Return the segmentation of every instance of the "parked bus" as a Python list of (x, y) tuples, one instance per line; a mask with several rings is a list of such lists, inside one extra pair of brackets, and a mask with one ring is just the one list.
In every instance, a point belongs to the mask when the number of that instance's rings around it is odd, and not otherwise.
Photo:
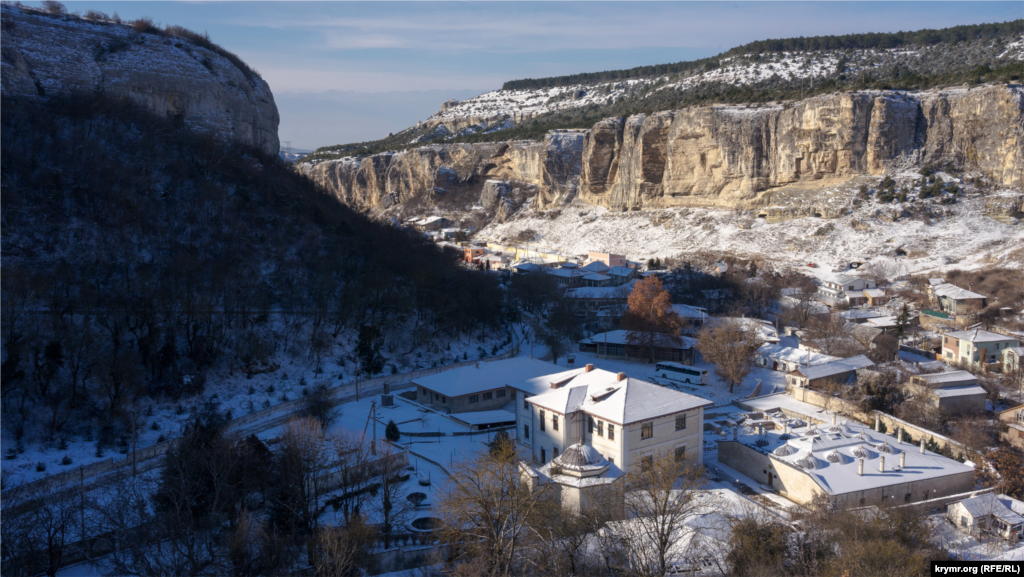
[(656, 373), (663, 378), (693, 384), (708, 385), (708, 370), (694, 367), (672, 362), (663, 362), (656, 365)]

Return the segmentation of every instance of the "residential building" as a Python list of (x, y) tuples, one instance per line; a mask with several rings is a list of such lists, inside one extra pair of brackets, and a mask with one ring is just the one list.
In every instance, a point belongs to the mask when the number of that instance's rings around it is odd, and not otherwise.
[(971, 330), (951, 332), (943, 335), (942, 340), (942, 352), (943, 360), (949, 364), (958, 364), (969, 367), (979, 368), (986, 363), (1003, 362), (1003, 349), (1021, 346), (1016, 338), (980, 329)]
[(538, 380), (546, 381), (548, 392), (524, 398), (517, 406), (517, 439), (521, 446), (531, 454), (534, 462), (544, 464), (557, 457), (567, 448), (576, 444), (588, 446), (597, 451), (609, 464), (626, 471), (658, 453), (668, 453), (697, 465), (702, 464), (703, 434), (703, 412), (712, 402), (700, 397), (683, 393), (588, 365), (582, 368), (534, 380), (534, 384), (519, 384), (519, 388), (533, 388)]
[(870, 357), (880, 362), (890, 362), (896, 359), (899, 349), (899, 340), (894, 336), (887, 333), (884, 329), (875, 327), (868, 324), (852, 324), (848, 323), (846, 327), (851, 338), (859, 345), (867, 350)]
[(611, 286), (621, 286), (638, 277), (636, 269), (623, 266), (613, 266), (605, 274), (611, 277)]
[(979, 413), (984, 411), (986, 407), (987, 391), (978, 385), (977, 377), (967, 371), (959, 370), (953, 371), (912, 376), (908, 384), (908, 388), (914, 395), (922, 398), (933, 407), (951, 413)]
[(582, 278), (585, 287), (606, 287), (612, 285), (612, 277), (601, 273), (587, 273)]
[(1021, 367), (1024, 366), (1024, 347), (1020, 346), (1011, 346), (1003, 349), (1002, 356), (1003, 373), (1008, 374), (1012, 374)]
[(987, 532), (1005, 539), (1019, 540), (1024, 534), (1024, 503), (1005, 495), (998, 495), (991, 493), (985, 493), (947, 505), (947, 517), (958, 530), (977, 536)]
[[(615, 330), (597, 334), (579, 341), (579, 351), (595, 354), (601, 357), (624, 359), (649, 359), (649, 354), (644, 351), (642, 347), (628, 343), (628, 330)], [(671, 342), (667, 337), (659, 340), (654, 349), (654, 361), (669, 361), (681, 363), (687, 365), (693, 365), (695, 361), (695, 353), (696, 339), (680, 335), (678, 344)]]
[(786, 346), (776, 343), (768, 343), (761, 346), (756, 353), (755, 362), (758, 366), (777, 371), (788, 372), (794, 371), (801, 367), (806, 367), (824, 364), (840, 360), (840, 358), (816, 352)]
[(583, 278), (587, 273), (578, 269), (562, 268), (555, 269), (549, 270), (547, 272), (554, 277), (559, 285), (565, 287), (577, 287), (583, 285)]
[(463, 260), (468, 263), (476, 263), (478, 259), (486, 254), (486, 249), (482, 247), (465, 247), (464, 250)]
[[(630, 263), (624, 255), (617, 255), (615, 254), (590, 251), (586, 263), (588, 265), (596, 262), (600, 262), (610, 268), (615, 267), (629, 267)], [(601, 273), (605, 271), (597, 271)]]
[(440, 229), (449, 227), (451, 221), (445, 217), (437, 216), (432, 216), (430, 217), (426, 217), (414, 222), (414, 226), (421, 231), (439, 231)]
[[(718, 440), (720, 462), (772, 488), (781, 495), (799, 504), (808, 504), (823, 495), (838, 508), (849, 508), (913, 503), (973, 490), (975, 472), (974, 467), (926, 450), (923, 438), (920, 445), (907, 444), (859, 424), (839, 423), (812, 425), (783, 416), (778, 420), (772, 417), (770, 425), (761, 419), (755, 427), (741, 424), (734, 429), (732, 440)], [(782, 415), (777, 407), (770, 413)]]
[(987, 306), (987, 297), (948, 283), (929, 286), (929, 293), (932, 301), (941, 311), (957, 315), (975, 313)]
[(676, 313), (684, 322), (684, 332), (694, 332), (702, 327), (709, 317), (706, 309), (700, 307), (683, 304), (671, 304), (672, 311)]
[(863, 299), (866, 303), (866, 296), (862, 293), (866, 289), (873, 289), (877, 288), (876, 283), (862, 277), (854, 276), (841, 273), (825, 280), (818, 288), (818, 292), (831, 299), (836, 300), (848, 300), (848, 293), (853, 293), (856, 299)]
[(779, 343), (780, 341), (776, 327), (772, 322), (755, 318), (737, 317), (710, 317), (706, 319), (705, 324), (713, 326), (722, 323), (732, 322), (736, 323), (750, 331), (754, 331), (763, 343)]
[(851, 384), (856, 383), (856, 371), (874, 366), (873, 362), (863, 354), (814, 366), (801, 367), (787, 373), (786, 379), (787, 385), (805, 388), (817, 388), (830, 383)]
[(455, 413), (497, 410), (516, 400), (517, 391), (508, 384), (560, 372), (561, 368), (551, 363), (519, 357), (488, 362), (480, 362), (431, 375), (412, 379), (411, 383), (417, 386), (416, 401), (440, 411)]
[(633, 280), (628, 284), (616, 287), (611, 286), (599, 287), (583, 287), (569, 288), (565, 293), (565, 298), (569, 299), (575, 309), (580, 310), (596, 310), (610, 307), (625, 306), (634, 285)]
[(876, 289), (865, 289), (863, 292), (867, 300), (868, 306), (873, 307), (881, 305), (889, 302), (890, 298), (883, 289), (874, 288)]
[(1000, 422), (1000, 439), (1005, 442), (1018, 448), (1024, 449), (1024, 405), (1020, 405), (999, 412), (995, 415)]

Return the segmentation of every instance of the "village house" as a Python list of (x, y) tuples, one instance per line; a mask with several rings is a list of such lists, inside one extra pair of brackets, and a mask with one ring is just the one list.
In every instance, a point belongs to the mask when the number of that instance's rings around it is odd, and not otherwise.
[(867, 298), (862, 291), (877, 288), (876, 283), (865, 278), (843, 274), (838, 274), (822, 282), (817, 291), (832, 302), (839, 301), (846, 301), (851, 304), (862, 304), (867, 302)]
[(611, 277), (611, 286), (621, 286), (638, 277), (635, 269), (623, 266), (613, 266), (605, 274)]
[(867, 349), (869, 356), (880, 362), (890, 362), (896, 359), (899, 349), (899, 342), (897, 338), (884, 330), (867, 324), (846, 324), (850, 337), (859, 345)]
[(510, 383), (559, 372), (561, 368), (554, 364), (533, 359), (517, 357), (503, 360), (477, 363), (422, 377), (413, 378), (410, 382), (416, 386), (416, 401), (439, 411), (451, 413), (494, 411), (516, 400), (516, 390), (509, 387)]
[(582, 277), (585, 286), (590, 287), (604, 287), (611, 286), (612, 281), (612, 277), (601, 273), (588, 273)]
[(812, 425), (783, 417), (782, 421), (766, 423), (762, 420), (747, 426), (741, 423), (734, 431), (732, 440), (718, 440), (720, 462), (772, 488), (781, 495), (799, 504), (809, 504), (821, 495), (839, 508), (906, 504), (967, 492), (974, 488), (974, 467), (926, 450), (924, 439), (917, 445), (904, 443), (900, 437), (892, 438), (859, 424), (839, 423)]
[[(594, 335), (579, 342), (579, 350), (606, 358), (629, 359), (633, 358), (644, 359), (650, 358), (640, 346), (629, 344), (627, 339), (628, 331), (624, 330), (615, 330)], [(695, 361), (695, 353), (696, 339), (681, 336), (678, 344), (670, 343), (667, 338), (654, 347), (654, 361), (669, 361), (681, 363), (687, 365), (693, 365)]]
[(1008, 336), (980, 329), (946, 333), (942, 337), (942, 358), (948, 364), (957, 364), (977, 369), (986, 363), (1003, 362), (1003, 349), (1021, 346), (1017, 339)]
[(414, 222), (414, 226), (419, 230), (424, 232), (431, 231), (440, 231), (440, 229), (450, 227), (451, 221), (447, 218), (439, 216), (429, 216)]
[(576, 310), (585, 311), (592, 311), (609, 307), (624, 307), (635, 282), (617, 287), (608, 286), (600, 287), (583, 287), (569, 288), (564, 295)]
[(586, 273), (578, 269), (564, 268), (558, 268), (546, 271), (554, 277), (559, 286), (566, 287), (577, 287), (582, 285)]
[(1024, 362), (1024, 347), (1020, 346), (1011, 346), (1003, 349), (1002, 358), (1002, 369), (1004, 374), (1013, 374), (1018, 368), (1024, 366), (1021, 362)]
[(1024, 533), (1024, 503), (1005, 495), (996, 495), (992, 493), (985, 493), (947, 505), (947, 517), (959, 530), (978, 537), (983, 533), (992, 533), (1004, 539), (1019, 540)]
[(1001, 440), (1020, 449), (1024, 449), (1024, 405), (1019, 405), (996, 413), (1000, 429), (999, 435)]
[(482, 247), (464, 247), (463, 260), (468, 263), (475, 264), (479, 258), (486, 254), (486, 249)]
[(847, 385), (856, 382), (856, 371), (873, 367), (874, 363), (863, 354), (818, 365), (797, 368), (786, 375), (786, 385), (804, 388), (819, 388), (831, 383), (835, 383)]
[(876, 289), (865, 289), (863, 292), (867, 300), (868, 307), (874, 307), (885, 304), (891, 299), (887, 296), (884, 289), (874, 288)]
[(987, 306), (987, 297), (948, 283), (929, 286), (929, 294), (934, 306), (938, 306), (941, 311), (958, 315), (976, 313)]
[(802, 350), (776, 343), (768, 343), (761, 346), (755, 354), (755, 363), (761, 367), (782, 372), (791, 372), (800, 368), (824, 364), (840, 360), (840, 358), (808, 350)]
[(977, 377), (967, 371), (959, 370), (939, 373), (912, 376), (907, 387), (912, 394), (922, 397), (930, 406), (951, 413), (979, 413), (985, 411), (987, 391), (978, 385)]
[[(629, 268), (629, 262), (624, 255), (617, 255), (615, 254), (590, 251), (584, 267), (591, 265), (598, 262), (604, 264), (606, 268), (603, 270), (598, 270), (595, 272), (604, 272), (613, 267), (625, 267)], [(587, 269), (591, 271), (596, 269)]]

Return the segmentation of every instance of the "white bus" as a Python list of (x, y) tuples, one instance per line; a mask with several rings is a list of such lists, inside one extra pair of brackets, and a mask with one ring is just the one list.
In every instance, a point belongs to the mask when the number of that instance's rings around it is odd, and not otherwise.
[(674, 380), (693, 384), (708, 385), (708, 370), (694, 367), (672, 362), (663, 362), (656, 365), (656, 374), (666, 379)]

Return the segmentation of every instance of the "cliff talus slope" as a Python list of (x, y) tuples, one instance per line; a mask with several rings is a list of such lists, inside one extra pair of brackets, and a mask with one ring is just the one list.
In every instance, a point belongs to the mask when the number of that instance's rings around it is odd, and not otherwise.
[(91, 21), (72, 16), (50, 14), (3, 5), (2, 92), (5, 97), (33, 100), (82, 93), (102, 93), (111, 98), (126, 98), (162, 116), (180, 119), (186, 126), (257, 148), (267, 154), (277, 154), (279, 116), (269, 85), (250, 70), (233, 62), (218, 52), (199, 45), (182, 36), (140, 32), (127, 25), (104, 21)]

